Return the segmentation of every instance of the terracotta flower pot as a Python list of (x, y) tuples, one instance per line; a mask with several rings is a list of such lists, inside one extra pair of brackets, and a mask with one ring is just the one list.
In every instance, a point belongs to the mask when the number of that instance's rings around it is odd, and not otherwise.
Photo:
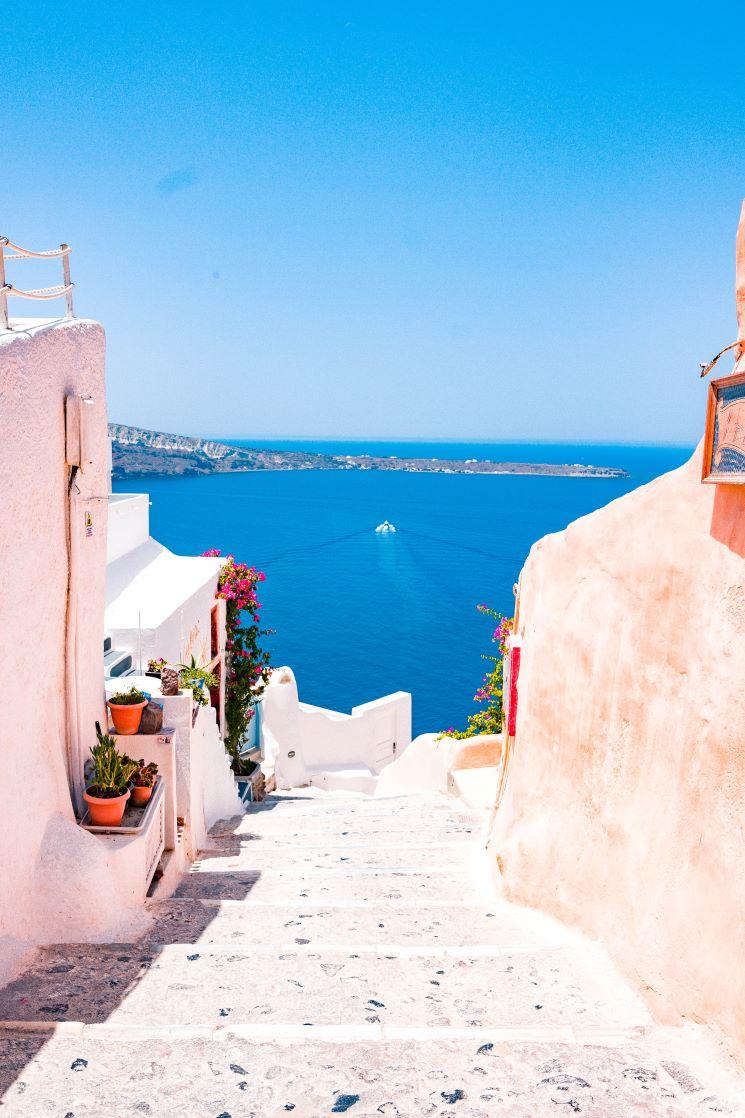
[(119, 797), (105, 798), (93, 796), (86, 790), (83, 795), (88, 807), (91, 824), (98, 826), (110, 826), (115, 827), (120, 825), (127, 802), (130, 796), (129, 790)]
[(132, 802), (135, 806), (143, 806), (150, 800), (153, 790), (153, 786), (140, 786), (134, 785), (131, 790)]
[(138, 732), (143, 711), (147, 704), (148, 700), (135, 704), (124, 704), (120, 705), (107, 701), (116, 733), (120, 735), (134, 735)]

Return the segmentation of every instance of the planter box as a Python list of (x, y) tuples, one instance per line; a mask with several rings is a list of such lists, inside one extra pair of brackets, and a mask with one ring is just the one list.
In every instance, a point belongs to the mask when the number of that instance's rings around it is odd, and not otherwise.
[(143, 808), (127, 807), (120, 827), (103, 827), (90, 824), (88, 811), (79, 824), (107, 846), (116, 876), (134, 899), (142, 900), (145, 896), (165, 847), (165, 784), (159, 776), (148, 804)]
[(234, 775), (238, 794), (243, 804), (246, 805), (252, 802), (259, 802), (264, 800), (266, 796), (266, 783), (264, 774), (258, 762), (253, 772), (247, 775)]
[(146, 805), (139, 807), (128, 801), (121, 824), (116, 827), (103, 826), (92, 824), (87, 809), (80, 823), (85, 829), (95, 833), (138, 834), (148, 825), (148, 816), (155, 809), (155, 805), (164, 796), (164, 787), (163, 780), (158, 775), (150, 798)]
[(248, 777), (235, 777), (237, 792), (242, 803), (245, 807), (253, 801), (253, 789)]
[[(165, 846), (167, 850), (175, 848), (177, 839), (177, 815), (181, 813), (176, 802), (177, 779), (175, 753), (175, 730), (170, 727), (164, 727), (159, 733), (152, 735), (119, 736), (114, 734), (118, 747), (129, 754), (144, 758), (146, 762), (154, 761), (158, 766), (158, 776), (156, 786), (164, 784), (164, 826)], [(125, 812), (124, 823), (129, 813)], [(142, 809), (131, 809), (138, 811)]]

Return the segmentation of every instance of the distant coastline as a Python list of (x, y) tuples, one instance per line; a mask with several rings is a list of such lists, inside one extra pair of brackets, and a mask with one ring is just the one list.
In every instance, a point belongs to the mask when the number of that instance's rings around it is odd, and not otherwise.
[(112, 444), (112, 469), (114, 479), (142, 475), (189, 476), (274, 470), (315, 470), (400, 471), (416, 473), (482, 474), (572, 477), (583, 478), (628, 478), (628, 472), (622, 468), (575, 463), (556, 464), (551, 463), (499, 462), (483, 459), (450, 460), (431, 457), (411, 457), (337, 454), (244, 447), (216, 441), (154, 431), (118, 424), (108, 424)]

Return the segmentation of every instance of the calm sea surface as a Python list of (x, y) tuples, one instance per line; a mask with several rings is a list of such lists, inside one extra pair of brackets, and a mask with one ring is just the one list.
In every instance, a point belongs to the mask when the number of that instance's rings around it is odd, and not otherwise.
[[(176, 553), (194, 554), (215, 546), (267, 572), (262, 589), (263, 619), (276, 632), (268, 639), (275, 663), (294, 667), (303, 701), (343, 710), (398, 689), (413, 692), (415, 733), (462, 725), (474, 707), (472, 696), (484, 671), (480, 653), (491, 651), (489, 622), (476, 612), (476, 603), (485, 602), (506, 613), (513, 613), (513, 585), (533, 542), (685, 462), (692, 448), (613, 446), (609, 445), (339, 442), (234, 439), (244, 445), (347, 453), (589, 464), (625, 467), (631, 477), (622, 480), (362, 472), (268, 472), (189, 478), (154, 478), (115, 484), (116, 491), (146, 490), (151, 494), (151, 533)], [(377, 536), (373, 528), (386, 518), (398, 527), (397, 535)]]

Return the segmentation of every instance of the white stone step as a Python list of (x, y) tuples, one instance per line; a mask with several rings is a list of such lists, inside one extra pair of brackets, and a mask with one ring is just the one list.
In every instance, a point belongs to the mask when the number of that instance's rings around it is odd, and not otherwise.
[(312, 845), (351, 842), (376, 844), (380, 840), (392, 843), (412, 840), (413, 835), (419, 842), (436, 841), (455, 841), (462, 838), (475, 842), (480, 835), (483, 822), (482, 814), (460, 810), (450, 801), (444, 804), (422, 805), (408, 817), (398, 809), (380, 808), (381, 800), (366, 800), (370, 807), (369, 813), (360, 812), (358, 803), (322, 810), (310, 805), (291, 809), (252, 804), (246, 814), (217, 824), (211, 831), (212, 838), (256, 836), (281, 843), (307, 841)]
[(207, 900), (242, 899), (249, 908), (254, 902), (323, 904), (328, 903), (342, 904), (361, 901), (388, 904), (400, 901), (411, 903), (426, 903), (434, 892), (443, 904), (455, 901), (477, 902), (489, 896), (484, 884), (475, 874), (471, 877), (455, 869), (445, 869), (435, 877), (425, 871), (406, 870), (341, 873), (322, 873), (289, 875), (265, 873), (261, 871), (215, 871), (202, 863), (182, 881), (176, 892), (177, 897)]
[(656, 1030), (639, 998), (617, 975), (601, 951), (547, 918), (494, 898), (480, 846), (482, 813), (434, 796), (369, 800), (356, 792), (324, 793), (314, 788), (277, 795), (213, 829), (207, 850), (170, 900), (150, 905), (154, 922), (139, 944), (68, 945), (43, 951), (29, 970), (0, 994), (0, 1112), (7, 1118), (203, 1118), (313, 1118), (349, 1111), (351, 1118), (444, 1118), (560, 1118), (564, 1112), (594, 1118), (691, 1118), (712, 1113), (745, 1114), (741, 1091), (722, 1079), (716, 1055), (686, 1034)]
[(245, 840), (236, 848), (235, 842), (228, 842), (202, 852), (196, 867), (214, 871), (235, 870), (257, 870), (274, 873), (334, 872), (357, 869), (368, 870), (374, 868), (380, 870), (414, 869), (439, 873), (445, 868), (460, 870), (467, 873), (475, 866), (485, 869), (485, 855), (481, 844), (461, 842), (422, 844), (408, 843), (378, 845), (358, 844), (345, 847), (296, 842), (279, 846), (270, 840)]
[(313, 1118), (340, 1113), (367, 1118), (419, 1118), (424, 1115), (472, 1118), (560, 1118), (577, 1114), (595, 1118), (700, 1118), (711, 1114), (745, 1114), (736, 1097), (727, 1099), (709, 1068), (697, 1069), (670, 1059), (664, 1043), (618, 1033), (610, 1043), (579, 1042), (564, 1030), (491, 1032), (465, 1037), (436, 1034), (430, 1040), (397, 1035), (389, 1041), (336, 1033), (336, 1040), (301, 1034), (274, 1041), (230, 1032), (185, 1037), (171, 1032), (142, 1037), (102, 1025), (72, 1036), (61, 1034), (46, 1039), (24, 1034), (7, 1041), (4, 1054), (11, 1082), (2, 1106), (4, 1118), (104, 1118), (281, 1118)]
[(598, 957), (570, 947), (485, 957), (442, 957), (346, 952), (281, 952), (272, 959), (255, 959), (250, 952), (203, 952), (183, 946), (158, 952), (136, 947), (79, 946), (47, 950), (25, 976), (0, 992), (0, 1020), (47, 1022), (61, 1019), (129, 1025), (211, 1027), (228, 1017), (231, 1023), (304, 1027), (377, 1024), (405, 1027), (459, 1028), (584, 1026), (624, 1029), (652, 1024), (640, 1000), (599, 966)]
[(314, 787), (334, 792), (353, 791), (370, 795), (374, 794), (377, 782), (377, 777), (369, 768), (362, 766), (329, 766), (324, 769), (318, 770), (310, 768), (308, 774), (309, 784)]
[[(382, 844), (395, 845), (410, 842), (414, 834), (420, 843), (433, 842), (472, 842), (481, 840), (482, 822), (467, 823), (457, 822), (437, 825), (433, 820), (419, 820), (410, 827), (386, 825), (385, 820), (379, 820), (366, 827), (357, 820), (346, 819), (331, 826), (327, 824), (320, 827), (311, 823), (289, 822), (283, 827), (267, 827), (263, 820), (257, 821), (255, 817), (231, 825), (235, 830), (236, 843), (243, 839), (262, 839), (279, 847), (286, 845), (296, 846), (304, 841), (313, 846), (323, 845), (331, 848), (348, 845), (365, 845), (378, 846)], [(211, 839), (230, 836), (233, 831), (226, 828), (219, 832), (213, 828)]]
[(305, 945), (321, 950), (333, 944), (357, 950), (362, 945), (397, 945), (431, 951), (487, 945), (496, 950), (528, 944), (537, 949), (564, 941), (568, 934), (562, 926), (541, 914), (494, 900), (482, 905), (447, 906), (430, 900), (408, 906), (373, 903), (353, 905), (346, 901), (336, 906), (309, 905), (305, 900), (294, 906), (283, 903), (258, 906), (248, 915), (242, 902), (234, 901), (193, 903), (188, 900), (169, 900), (150, 906), (154, 921), (145, 942), (160, 943), (201, 943), (234, 944), (237, 951), (272, 945), (278, 953)]

